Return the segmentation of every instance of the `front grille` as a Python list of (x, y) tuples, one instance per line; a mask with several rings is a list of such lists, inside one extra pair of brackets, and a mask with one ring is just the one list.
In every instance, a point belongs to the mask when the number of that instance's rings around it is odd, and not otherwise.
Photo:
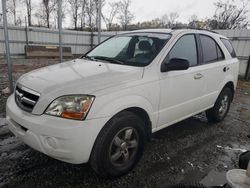
[(38, 100), (40, 96), (40, 94), (36, 92), (18, 84), (16, 87), (15, 93), (15, 97), (16, 103), (21, 109), (28, 112), (32, 112), (32, 111)]

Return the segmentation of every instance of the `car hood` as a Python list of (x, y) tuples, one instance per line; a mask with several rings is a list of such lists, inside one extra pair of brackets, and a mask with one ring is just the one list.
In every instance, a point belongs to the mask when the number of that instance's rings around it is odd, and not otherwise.
[(28, 88), (38, 92), (42, 95), (46, 95), (52, 93), (56, 95), (79, 94), (90, 94), (97, 91), (136, 80), (141, 79), (143, 74), (143, 68), (130, 66), (120, 65), (87, 60), (83, 59), (77, 59), (71, 61), (50, 66), (35, 70), (24, 75), (17, 82)]

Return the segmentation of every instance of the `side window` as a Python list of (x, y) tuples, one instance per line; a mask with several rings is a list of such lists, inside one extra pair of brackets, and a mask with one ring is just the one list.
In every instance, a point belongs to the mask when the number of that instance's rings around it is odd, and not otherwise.
[(228, 51), (234, 59), (235, 56), (236, 58), (236, 54), (234, 49), (231, 43), (228, 39), (225, 39), (221, 38), (222, 43), (224, 44)]
[(169, 53), (167, 57), (169, 60), (173, 58), (180, 58), (187, 59), (189, 62), (191, 67), (192, 66), (197, 65), (197, 52), (195, 36), (193, 35), (186, 35), (182, 37), (176, 42), (176, 43)]
[(210, 63), (208, 62), (218, 61), (224, 59), (224, 55), (217, 43), (216, 44), (215, 40), (208, 36), (204, 35), (200, 35), (201, 45), (202, 45), (203, 59), (204, 63)]

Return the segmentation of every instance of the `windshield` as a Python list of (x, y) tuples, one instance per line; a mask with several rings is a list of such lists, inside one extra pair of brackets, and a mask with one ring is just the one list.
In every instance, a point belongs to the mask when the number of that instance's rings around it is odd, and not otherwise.
[(135, 66), (140, 66), (144, 67), (151, 63), (151, 62), (160, 51), (172, 35), (164, 33), (132, 33), (130, 34), (124, 34), (113, 37), (102, 43), (98, 46), (85, 55), (84, 57), (93, 60), (103, 60), (104, 62), (120, 64)]

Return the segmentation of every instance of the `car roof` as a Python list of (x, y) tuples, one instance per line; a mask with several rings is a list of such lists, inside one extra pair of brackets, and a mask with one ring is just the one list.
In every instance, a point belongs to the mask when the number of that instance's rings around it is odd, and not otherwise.
[(128, 33), (135, 32), (143, 32), (158, 33), (170, 33), (174, 30), (170, 29), (142, 29), (138, 30), (131, 31)]
[(202, 29), (192, 29), (186, 28), (188, 29), (176, 29), (172, 30), (172, 33), (192, 33), (203, 34), (207, 35), (214, 36), (221, 38), (226, 38), (226, 37), (212, 30)]
[(152, 33), (160, 33), (173, 34), (186, 33), (184, 32), (189, 33), (195, 33), (206, 34), (219, 37), (222, 38), (226, 38), (225, 36), (221, 35), (218, 33), (217, 32), (204, 29), (188, 29), (190, 28), (184, 29), (167, 29), (159, 28), (161, 29), (155, 28), (157, 29), (146, 29), (136, 30), (127, 32), (123, 32), (120, 34), (133, 33), (141, 33), (145, 32)]

